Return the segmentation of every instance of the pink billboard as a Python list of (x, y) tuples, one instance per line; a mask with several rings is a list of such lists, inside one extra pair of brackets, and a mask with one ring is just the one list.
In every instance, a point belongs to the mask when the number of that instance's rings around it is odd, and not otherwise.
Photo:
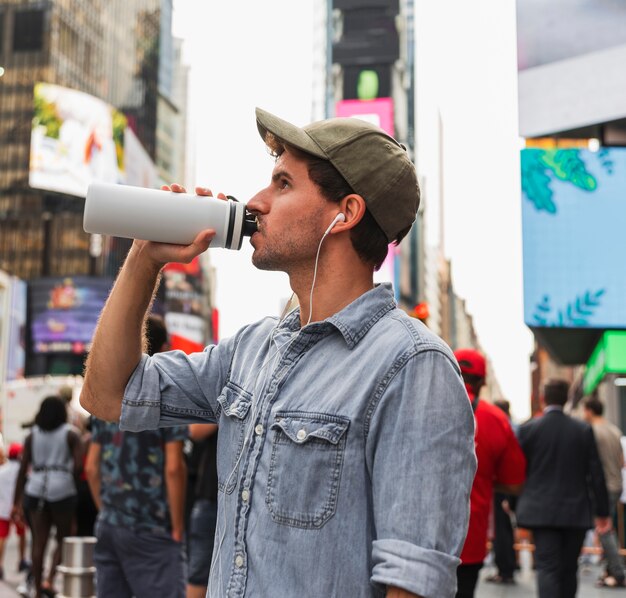
[(341, 117), (357, 117), (377, 125), (390, 135), (394, 136), (395, 132), (394, 125), (394, 106), (392, 98), (378, 98), (370, 100), (360, 100), (356, 99), (344, 100), (337, 102), (336, 107), (336, 116)]
[[(349, 99), (336, 102), (336, 117), (353, 117), (365, 120), (383, 129), (387, 134), (394, 136), (395, 132), (394, 121), (394, 108), (393, 99), (388, 97), (368, 100)], [(399, 248), (393, 245), (389, 245), (387, 257), (379, 270), (374, 276), (375, 282), (396, 282), (396, 256), (399, 252)], [(399, 284), (394, 284), (396, 295), (398, 294)]]

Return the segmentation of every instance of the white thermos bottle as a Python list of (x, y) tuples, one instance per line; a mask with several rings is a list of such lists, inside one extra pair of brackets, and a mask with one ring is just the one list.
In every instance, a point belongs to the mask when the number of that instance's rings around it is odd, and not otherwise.
[(120, 237), (187, 245), (204, 229), (213, 228), (217, 233), (209, 246), (240, 250), (244, 236), (251, 236), (256, 230), (255, 218), (246, 211), (246, 205), (232, 200), (223, 200), (210, 197), (114, 184), (92, 183), (88, 189), (85, 204), (83, 225), (85, 232), (103, 234)]

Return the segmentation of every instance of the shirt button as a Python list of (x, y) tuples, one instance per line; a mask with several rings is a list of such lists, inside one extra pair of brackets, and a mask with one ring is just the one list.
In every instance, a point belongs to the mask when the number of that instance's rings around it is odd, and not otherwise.
[(244, 489), (242, 492), (242, 499), (244, 502), (248, 502), (250, 494), (249, 491)]
[(257, 424), (255, 428), (255, 432), (257, 435), (261, 435), (262, 434), (264, 429), (262, 424)]
[(243, 565), (244, 561), (243, 556), (239, 555), (237, 555), (235, 559), (235, 565), (239, 568), (241, 568)]
[(297, 432), (297, 436), (296, 434), (298, 440), (303, 440), (306, 436), (306, 431), (305, 429), (301, 429)]

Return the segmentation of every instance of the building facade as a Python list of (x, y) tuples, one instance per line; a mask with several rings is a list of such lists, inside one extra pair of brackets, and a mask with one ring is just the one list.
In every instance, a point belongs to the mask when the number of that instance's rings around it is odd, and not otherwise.
[(70, 341), (37, 340), (38, 320), (46, 315), (61, 339), (69, 324), (62, 318), (52, 318), (49, 310), (74, 308), (98, 295), (118, 271), (131, 241), (85, 234), (82, 223), (86, 189), (91, 180), (150, 186), (157, 184), (159, 97), (174, 97), (175, 58), (171, 33), (172, 0), (95, 0), (83, 3), (77, 0), (0, 0), (0, 270), (27, 281), (29, 289), (28, 312), (31, 335), (27, 335), (26, 374), (61, 373), (80, 373), (89, 338)]
[(624, 288), (620, 257), (624, 249), (623, 223), (626, 212), (618, 200), (626, 191), (626, 80), (620, 75), (626, 55), (626, 6), (617, 2), (598, 3), (591, 0), (541, 2), (537, 0), (517, 0), (519, 133), (527, 141), (521, 155), (524, 262), (524, 318), (535, 337), (535, 350), (531, 359), (532, 413), (539, 411), (542, 385), (556, 376), (570, 381), (572, 406), (591, 393), (601, 394), (612, 420), (622, 426), (626, 416), (626, 398), (614, 381), (621, 378), (613, 369), (598, 377), (588, 376), (597, 364), (591, 362), (593, 355), (599, 353), (607, 333), (626, 328), (626, 311), (622, 309)]

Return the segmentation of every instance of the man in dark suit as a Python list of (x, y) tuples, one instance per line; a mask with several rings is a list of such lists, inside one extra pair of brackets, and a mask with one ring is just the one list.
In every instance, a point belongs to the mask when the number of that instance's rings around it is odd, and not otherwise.
[(519, 433), (519, 441), (527, 459), (527, 480), (517, 505), (518, 526), (532, 530), (535, 543), (535, 560), (537, 571), (538, 594), (540, 598), (572, 598), (576, 595), (578, 559), (586, 531), (593, 526), (592, 513), (595, 512), (595, 528), (601, 533), (610, 526), (607, 489), (592, 429), (588, 424), (565, 415), (563, 409), (568, 397), (568, 383), (555, 379), (544, 386), (544, 415), (521, 425)]

